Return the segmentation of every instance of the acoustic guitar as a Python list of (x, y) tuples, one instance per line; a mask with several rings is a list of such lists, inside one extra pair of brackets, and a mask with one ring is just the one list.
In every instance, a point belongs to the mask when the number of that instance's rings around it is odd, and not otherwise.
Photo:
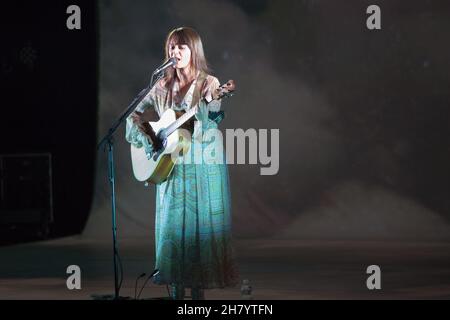
[[(131, 144), (131, 155), (133, 171), (135, 178), (139, 181), (158, 184), (166, 180), (170, 175), (176, 163), (177, 157), (186, 154), (190, 146), (190, 138), (185, 136), (186, 130), (180, 129), (187, 129), (192, 135), (193, 129), (193, 118), (198, 110), (198, 104), (185, 112), (177, 112), (171, 109), (165, 111), (157, 122), (149, 122), (151, 130), (149, 135), (152, 141), (153, 151), (151, 155), (147, 154), (144, 147), (138, 148)], [(235, 90), (235, 85), (233, 80), (229, 80), (226, 84), (222, 85), (212, 93), (212, 100), (219, 100), (223, 98), (232, 96)]]

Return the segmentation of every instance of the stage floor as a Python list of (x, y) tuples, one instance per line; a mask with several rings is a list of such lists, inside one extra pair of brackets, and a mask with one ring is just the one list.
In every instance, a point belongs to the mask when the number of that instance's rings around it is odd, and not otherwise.
[[(450, 242), (386, 242), (364, 241), (327, 241), (262, 239), (236, 241), (236, 250), (241, 279), (249, 279), (252, 286), (254, 299), (296, 300), (301, 299), (450, 299)], [(105, 242), (74, 237), (45, 242), (4, 247), (0, 247), (0, 299), (78, 299), (89, 300), (95, 295), (112, 294), (114, 290), (114, 276), (112, 258), (112, 244)], [(143, 272), (149, 273), (153, 272), (153, 245), (143, 239), (121, 239), (119, 245), (124, 271), (124, 279), (120, 295), (134, 297), (136, 278)], [(379, 265), (381, 269), (381, 290), (368, 290), (366, 286), (366, 268), (370, 265)], [(66, 286), (66, 270), (69, 265), (78, 265), (81, 269), (81, 290), (68, 290)], [(206, 291), (206, 299), (241, 299), (240, 286), (234, 288), (210, 290)], [(166, 287), (148, 283), (140, 299), (167, 298)], [(140, 280), (138, 291), (143, 283), (145, 278)]]

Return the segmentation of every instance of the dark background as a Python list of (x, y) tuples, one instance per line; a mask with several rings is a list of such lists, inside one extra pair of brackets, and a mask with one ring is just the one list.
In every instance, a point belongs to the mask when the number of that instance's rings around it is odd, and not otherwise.
[[(171, 29), (185, 25), (195, 28), (202, 37), (208, 59), (216, 76), (222, 81), (236, 79), (238, 94), (222, 105), (227, 114), (221, 128), (280, 129), (280, 170), (276, 176), (260, 176), (260, 165), (230, 165), (235, 237), (329, 238), (424, 239), (448, 238), (450, 217), (449, 70), (450, 5), (444, 1), (376, 1), (381, 8), (382, 29), (371, 31), (366, 28), (366, 8), (373, 3), (369, 1), (235, 1), (105, 1), (77, 1), (82, 11), (82, 31), (68, 31), (65, 26), (67, 2), (11, 3), (1, 9), (2, 40), (1, 61), (2, 112), (1, 121), (1, 154), (40, 152), (51, 152), (54, 166), (54, 236), (84, 232), (83, 236), (110, 239), (110, 203), (106, 165), (106, 154), (95, 149), (96, 144), (137, 93), (148, 83), (151, 72), (163, 61), (163, 41)], [(129, 152), (122, 126), (116, 136), (116, 160), (119, 236), (153, 238), (154, 189), (136, 182), (132, 175)], [(37, 53), (32, 67), (20, 60), (20, 52), (30, 43)]]
[[(100, 3), (101, 56), (100, 61), (100, 132), (105, 132), (108, 126), (139, 90), (147, 83), (150, 73), (163, 60), (163, 43), (169, 30), (184, 25), (193, 26), (202, 36), (207, 56), (216, 76), (222, 81), (236, 79), (238, 94), (222, 104), (227, 114), (221, 128), (280, 129), (280, 170), (276, 176), (260, 176), (260, 165), (230, 165), (232, 187), (234, 231), (238, 238), (274, 237), (290, 238), (425, 239), (448, 238), (450, 213), (449, 126), (449, 45), (447, 39), (450, 32), (449, 5), (444, 1), (377, 1), (381, 9), (382, 30), (369, 31), (366, 27), (366, 8), (373, 3), (369, 1), (347, 1), (343, 3), (332, 1), (171, 1), (157, 2), (135, 1), (131, 7), (126, 1), (105, 1)], [(118, 162), (118, 186), (121, 235), (126, 236), (144, 235), (151, 238), (153, 227), (154, 189), (145, 187), (133, 180), (127, 142), (119, 141)], [(109, 235), (110, 213), (104, 161), (100, 159), (94, 208), (85, 235)]]
[[(41, 199), (48, 201), (50, 195), (53, 209), (53, 218), (48, 236), (55, 237), (81, 232), (89, 214), (93, 193), (96, 150), (98, 111), (98, 50), (97, 7), (95, 1), (77, 1), (82, 10), (82, 31), (69, 31), (66, 27), (66, 8), (72, 3), (68, 1), (8, 1), (3, 4), (0, 13), (0, 24), (2, 47), (0, 54), (0, 83), (2, 95), (0, 129), (0, 155), (15, 155), (15, 160), (2, 169), (2, 188), (1, 218), (9, 211), (11, 219), (1, 221), (2, 240), (21, 240), (33, 235), (40, 227), (26, 217), (34, 210), (47, 210)], [(49, 168), (45, 169), (39, 159), (40, 154), (50, 154), (52, 193), (46, 192)], [(22, 216), (21, 220), (14, 219), (13, 214)]]

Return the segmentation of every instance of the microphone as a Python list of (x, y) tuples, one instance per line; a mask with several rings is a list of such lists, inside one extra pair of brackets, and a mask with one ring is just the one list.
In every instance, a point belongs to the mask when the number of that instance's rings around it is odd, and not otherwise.
[(176, 65), (178, 61), (177, 60), (175, 57), (173, 57), (169, 59), (163, 64), (154, 71), (154, 74), (157, 74), (170, 67)]

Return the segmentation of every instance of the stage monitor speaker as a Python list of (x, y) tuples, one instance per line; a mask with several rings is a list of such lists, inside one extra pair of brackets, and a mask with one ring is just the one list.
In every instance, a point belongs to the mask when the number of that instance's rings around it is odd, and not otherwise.
[(36, 236), (44, 238), (49, 234), (51, 225), (53, 221), (53, 206), (52, 169), (51, 154), (19, 154), (15, 155), (0, 155), (0, 218), (1, 238), (12, 238), (17, 239), (25, 237), (28, 238)]

